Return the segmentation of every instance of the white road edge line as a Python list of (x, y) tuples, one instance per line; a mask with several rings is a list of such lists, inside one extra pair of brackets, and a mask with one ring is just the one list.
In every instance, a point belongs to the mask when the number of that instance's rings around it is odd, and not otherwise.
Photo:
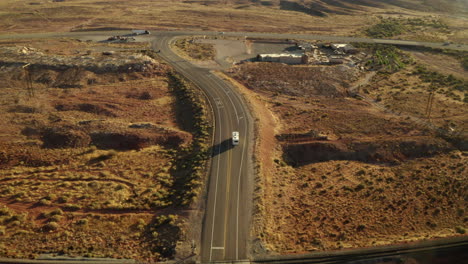
[(245, 149), (247, 146), (245, 138), (246, 138), (247, 129), (247, 125), (245, 122), (244, 129), (244, 136), (242, 152), (241, 156), (241, 160), (239, 170), (237, 197), (237, 204), (236, 208), (237, 212), (236, 215), (236, 260), (239, 259), (238, 254), (238, 250), (239, 224), (239, 213), (240, 193), (240, 187), (242, 170), (244, 154)]
[[(212, 228), (212, 232), (211, 237), (209, 261), (211, 262), (212, 256), (213, 245), (214, 229), (215, 223), (214, 225), (215, 220), (216, 210), (216, 206), (218, 187), (219, 172), (220, 164), (220, 159), (221, 147), (223, 146), (219, 145), (221, 146), (218, 149), (218, 153), (217, 157), (218, 159), (217, 163), (215, 191), (215, 196), (213, 209)], [(221, 144), (222, 140), (222, 129), (220, 125), (219, 127), (219, 141)], [(220, 114), (220, 110), (217, 111), (218, 119), (221, 120)]]

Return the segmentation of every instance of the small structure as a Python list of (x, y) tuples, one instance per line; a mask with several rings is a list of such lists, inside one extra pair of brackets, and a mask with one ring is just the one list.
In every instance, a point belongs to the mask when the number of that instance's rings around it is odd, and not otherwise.
[(261, 54), (257, 55), (257, 60), (263, 62), (276, 62), (288, 64), (306, 64), (308, 61), (308, 56), (303, 54), (296, 54), (283, 53), (279, 54)]
[(347, 62), (347, 61), (344, 57), (340, 56), (330, 56), (329, 59), (329, 64), (343, 64)]
[(147, 35), (151, 33), (147, 30), (132, 30), (133, 35), (144, 35), (146, 34)]
[(295, 44), (297, 45), (295, 46), (299, 47), (297, 48), (306, 52), (311, 52), (316, 49), (318, 49), (318, 47), (310, 43), (306, 42), (300, 42)]
[(330, 46), (333, 50), (343, 52), (349, 54), (354, 54), (358, 52), (358, 51), (355, 47), (350, 44), (331, 44)]

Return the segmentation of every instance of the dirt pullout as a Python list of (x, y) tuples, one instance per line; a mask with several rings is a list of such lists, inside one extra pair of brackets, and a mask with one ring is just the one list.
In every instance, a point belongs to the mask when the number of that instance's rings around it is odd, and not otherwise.
[(311, 163), (328, 161), (333, 160), (350, 160), (359, 161), (367, 163), (397, 163), (411, 159), (423, 157), (430, 157), (441, 153), (445, 153), (455, 149), (449, 143), (441, 139), (437, 139), (432, 137), (412, 137), (407, 139), (396, 138), (392, 139), (372, 141), (361, 141), (357, 140), (345, 142), (347, 140), (337, 141), (319, 141), (303, 143), (284, 144), (283, 149), (286, 161), (294, 166), (300, 166)]
[(345, 97), (349, 83), (357, 79), (359, 75), (357, 70), (342, 65), (331, 67), (324, 66), (306, 67), (294, 67), (277, 63), (246, 63), (232, 69), (233, 76), (247, 87), (255, 91), (266, 91), (293, 96), (318, 95), (333, 97)]

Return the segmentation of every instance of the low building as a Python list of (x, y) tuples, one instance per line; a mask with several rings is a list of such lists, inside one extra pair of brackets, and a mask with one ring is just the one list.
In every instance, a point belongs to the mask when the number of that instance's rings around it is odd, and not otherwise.
[(297, 48), (306, 52), (312, 52), (313, 50), (318, 49), (318, 47), (310, 43), (306, 42), (299, 42), (301, 43), (296, 43)]
[(309, 61), (307, 55), (301, 54), (294, 54), (282, 53), (280, 54), (261, 54), (257, 55), (257, 60), (263, 62), (275, 62), (289, 64), (305, 64)]
[(327, 63), (332, 64), (343, 64), (347, 62), (348, 60), (345, 58), (341, 56), (330, 56), (329, 58), (329, 62)]
[(358, 51), (355, 47), (350, 44), (331, 44), (330, 46), (333, 50), (338, 51), (339, 51), (350, 54), (354, 54), (358, 52)]

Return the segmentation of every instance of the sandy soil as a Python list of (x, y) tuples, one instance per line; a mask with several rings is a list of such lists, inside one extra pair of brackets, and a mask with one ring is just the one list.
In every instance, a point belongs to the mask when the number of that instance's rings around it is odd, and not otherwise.
[[(326, 88), (318, 89), (320, 81), (307, 89), (296, 88), (291, 94), (289, 86), (283, 84), (280, 77), (268, 78), (270, 84), (261, 83), (269, 76), (283, 76), (291, 78), (286, 69), (281, 69), (282, 74), (277, 74), (277, 67), (264, 67), (255, 63), (241, 66), (230, 71), (230, 75), (246, 87), (241, 88), (254, 106), (259, 122), (256, 154), (260, 162), (260, 177), (255, 193), (256, 220), (253, 229), (255, 245), (253, 253), (300, 253), (314, 251), (380, 245), (438, 237), (459, 235), (466, 227), (466, 203), (462, 198), (466, 193), (466, 156), (448, 143), (436, 137), (430, 130), (362, 101), (341, 95), (334, 98)], [(332, 77), (314, 74), (314, 78), (325, 81)], [(364, 74), (361, 79), (356, 80), (356, 85), (366, 83)], [(333, 91), (346, 89), (336, 82)], [(349, 77), (344, 81), (352, 81), (356, 79)], [(426, 152), (428, 145), (434, 151)], [(403, 150), (411, 144), (410, 151)]]

